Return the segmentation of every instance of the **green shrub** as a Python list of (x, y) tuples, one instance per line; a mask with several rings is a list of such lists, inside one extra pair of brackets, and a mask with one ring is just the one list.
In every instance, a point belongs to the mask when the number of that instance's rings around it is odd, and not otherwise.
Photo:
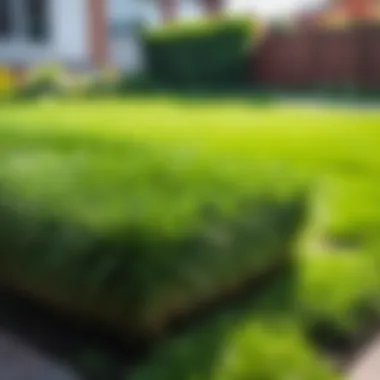
[(203, 21), (199, 23), (170, 26), (154, 31), (148, 32), (144, 39), (144, 48), (147, 60), (149, 74), (156, 80), (164, 85), (169, 85), (175, 87), (222, 87), (245, 85), (249, 80), (249, 69), (254, 43), (255, 30), (252, 20), (238, 19), (222, 19), (224, 20)]
[(59, 65), (44, 65), (46, 66), (37, 67), (29, 71), (26, 80), (19, 85), (15, 95), (17, 98), (26, 99), (36, 98), (46, 96), (55, 96), (62, 95), (64, 87), (61, 79), (65, 76), (66, 73), (63, 67)]
[(35, 68), (29, 72), (26, 80), (18, 86), (12, 98), (21, 99), (35, 99), (47, 97), (59, 98), (66, 97), (64, 98), (72, 97), (76, 98), (81, 97), (90, 97), (100, 95), (114, 94), (117, 92), (121, 79), (118, 72), (110, 69), (104, 70), (100, 70), (93, 72), (74, 72), (62, 66), (56, 65), (49, 65)]
[(232, 158), (178, 144), (168, 147), (150, 140), (135, 140), (129, 133), (104, 136), (86, 128), (56, 129), (53, 123), (49, 128), (25, 127), (7, 124), (0, 128), (0, 210), (1, 276), (13, 284), (63, 308), (108, 320), (125, 328), (160, 330), (172, 316), (188, 312), (201, 302), (233, 290), (247, 280), (261, 275), (271, 268), (289, 260), (292, 239), (303, 219), (305, 204), (304, 197), (281, 191), (281, 178), (266, 168)]

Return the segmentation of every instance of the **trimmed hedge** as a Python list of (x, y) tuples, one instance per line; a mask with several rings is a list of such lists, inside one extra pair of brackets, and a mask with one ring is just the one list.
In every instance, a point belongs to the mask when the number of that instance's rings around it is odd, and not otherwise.
[(143, 43), (147, 64), (148, 73), (152, 80), (166, 86), (179, 87), (205, 88), (210, 87), (226, 87), (246, 85), (249, 80), (251, 59), (255, 38), (255, 29), (253, 21), (249, 19), (218, 19), (186, 24), (181, 24), (147, 32), (144, 36)]
[(0, 248), (1, 278), (13, 286), (66, 311), (105, 321), (124, 329), (142, 333), (162, 330), (172, 317), (185, 314), (203, 302), (234, 290), (247, 280), (261, 275), (280, 263), (289, 261), (290, 244), (305, 214), (305, 197), (288, 191), (280, 185), (284, 174), (274, 175), (262, 164), (260, 169), (253, 164), (180, 144), (169, 147), (148, 138), (134, 140), (132, 132), (105, 136), (94, 129), (81, 127), (79, 120), (77, 128), (49, 128), (6, 124), (0, 127)]

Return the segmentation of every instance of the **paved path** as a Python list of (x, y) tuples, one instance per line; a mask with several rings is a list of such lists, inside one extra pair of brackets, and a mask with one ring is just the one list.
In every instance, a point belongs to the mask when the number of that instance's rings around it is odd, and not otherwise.
[(22, 341), (14, 335), (0, 329), (0, 380), (79, 380), (79, 377), (70, 369), (37, 351), (26, 343)]
[(380, 334), (376, 337), (375, 337), (371, 343), (361, 351), (357, 357), (357, 360), (353, 364), (349, 372), (349, 380), (380, 380)]
[(316, 96), (316, 97), (311, 96), (301, 97), (303, 96), (280, 95), (278, 98), (279, 102), (285, 105), (295, 106), (300, 107), (304, 106), (307, 109), (321, 109), (325, 111), (327, 109), (337, 110), (342, 109), (346, 111), (350, 111), (355, 112), (362, 111), (366, 112), (370, 111), (374, 111), (378, 112), (380, 107), (380, 101), (365, 101), (345, 99), (330, 99)]
[[(0, 380), (77, 380), (92, 379), (113, 380), (124, 379), (126, 370), (134, 365), (134, 360), (139, 358), (134, 341), (129, 345), (107, 333), (70, 320), (20, 296), (0, 288)], [(132, 358), (128, 362), (126, 358)]]
[[(64, 329), (63, 324), (52, 322), (48, 316), (43, 316), (38, 310), (34, 310), (29, 306), (24, 306), (23, 302), (14, 302), (12, 298), (8, 299), (0, 293), (0, 380), (83, 380), (84, 376), (76, 373), (74, 369), (58, 358), (66, 357), (63, 355), (50, 355), (49, 353), (64, 350), (66, 346), (71, 350), (82, 345), (80, 338), (75, 338), (75, 332), (70, 334), (70, 329)], [(380, 332), (356, 357), (348, 371), (348, 380), (380, 380)], [(120, 361), (114, 362), (124, 367), (121, 363), (127, 355), (124, 351), (120, 351)], [(120, 378), (116, 375), (110, 378)]]

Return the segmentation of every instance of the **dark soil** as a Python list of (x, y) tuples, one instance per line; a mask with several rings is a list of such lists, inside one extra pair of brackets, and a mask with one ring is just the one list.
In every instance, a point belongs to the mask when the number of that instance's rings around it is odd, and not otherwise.
[[(203, 320), (240, 301), (249, 295), (262, 293), (273, 280), (285, 275), (287, 278), (293, 274), (293, 266), (287, 262), (280, 265), (257, 280), (245, 282), (240, 288), (227, 291), (224, 296), (211, 302), (205, 303), (188, 315), (171, 321), (162, 335), (143, 340), (142, 338), (120, 336), (117, 331), (108, 330), (95, 322), (73, 320), (57, 313), (42, 305), (4, 287), (0, 291), (0, 380), (124, 380), (127, 373), (149, 356), (149, 352), (162, 339), (166, 339), (200, 324)], [(289, 301), (294, 298), (289, 294)]]
[[(121, 339), (117, 332), (108, 330), (94, 323), (73, 321), (7, 289), (0, 290), (0, 380), (125, 380), (126, 374), (149, 357), (150, 352), (160, 340), (156, 337), (146, 340), (125, 337)], [(162, 340), (192, 328), (221, 311), (238, 303), (248, 297), (265, 293), (265, 288), (283, 276), (288, 287), (282, 307), (286, 309), (293, 307), (294, 297), (291, 278), (294, 278), (294, 267), (288, 264), (275, 269), (258, 280), (246, 282), (239, 291), (232, 291), (212, 303), (207, 303), (189, 315), (173, 321), (164, 333)], [(350, 336), (340, 331), (333, 331), (329, 325), (321, 323), (314, 326), (309, 326), (310, 337), (340, 371), (346, 372), (359, 352), (370, 340), (378, 330), (379, 326), (377, 315), (373, 315), (369, 312), (363, 312), (366, 323), (366, 329)]]
[[(6, 289), (0, 292), (0, 378), (10, 380), (56, 380), (114, 380), (123, 379), (126, 368), (130, 365), (137, 363), (146, 353), (146, 347), (145, 342), (125, 339), (121, 340), (115, 333), (93, 325), (89, 326), (54, 313), (50, 310)], [(23, 374), (18, 375), (22, 368), (26, 368)], [(14, 358), (9, 362), (8, 357)]]

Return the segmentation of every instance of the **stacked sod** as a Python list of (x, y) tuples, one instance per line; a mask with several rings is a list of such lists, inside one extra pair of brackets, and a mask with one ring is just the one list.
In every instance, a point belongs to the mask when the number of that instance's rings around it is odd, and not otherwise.
[(293, 180), (290, 187), (285, 185), (283, 172), (275, 173), (263, 165), (256, 167), (253, 163), (214, 152), (210, 152), (182, 143), (164, 146), (154, 139), (138, 138), (131, 133), (105, 135), (89, 128), (64, 128), (25, 126), (8, 124), (0, 126), (0, 211), (1, 277), (4, 282), (67, 312), (106, 322), (141, 334), (160, 331), (173, 317), (187, 313), (202, 303), (236, 290), (248, 280), (262, 275), (275, 267), (289, 262), (291, 243), (305, 212), (305, 193), (294, 192)]

